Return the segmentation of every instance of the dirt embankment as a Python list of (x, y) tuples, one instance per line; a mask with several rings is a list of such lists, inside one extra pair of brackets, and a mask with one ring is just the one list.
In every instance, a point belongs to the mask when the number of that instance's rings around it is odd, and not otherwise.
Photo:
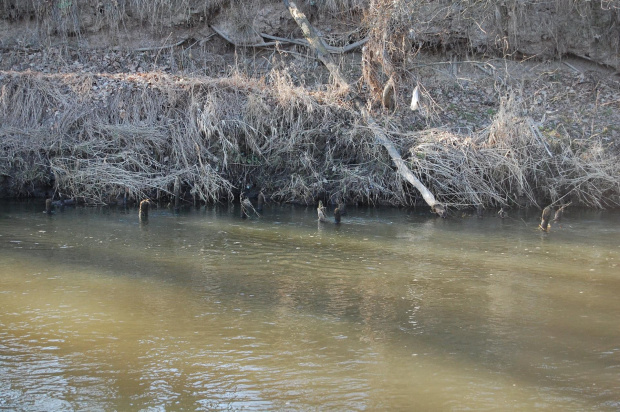
[[(350, 99), (335, 92), (327, 72), (305, 46), (303, 36), (281, 2), (192, 1), (25, 1), (0, 0), (0, 196), (42, 196), (45, 192), (97, 202), (110, 202), (127, 191), (136, 197), (170, 194), (178, 177), (188, 198), (210, 201), (234, 197), (240, 188), (252, 185), (279, 201), (314, 202), (317, 198), (400, 205), (416, 203), (417, 194), (395, 174), (389, 157), (375, 144)], [(616, 155), (620, 148), (619, 1), (483, 1), (395, 2), (350, 0), (298, 2), (312, 23), (319, 29), (349, 79), (357, 80), (355, 93), (365, 101), (417, 176), (447, 205), (519, 206), (574, 202), (593, 207), (620, 206), (620, 171)], [(372, 83), (384, 84), (391, 75), (396, 81), (396, 109), (391, 113), (382, 109)], [(411, 92), (419, 84), (420, 109), (410, 110)], [(355, 44), (368, 37), (364, 51)]]

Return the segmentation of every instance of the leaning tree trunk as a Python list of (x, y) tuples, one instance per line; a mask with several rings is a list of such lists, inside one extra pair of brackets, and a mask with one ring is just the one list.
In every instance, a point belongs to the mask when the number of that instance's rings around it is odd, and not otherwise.
[(417, 189), (420, 193), (425, 201), (431, 208), (436, 213), (441, 217), (445, 217), (446, 211), (444, 206), (436, 200), (433, 194), (429, 190), (411, 171), (392, 142), (376, 122), (370, 115), (366, 109), (362, 107), (360, 110), (370, 129), (373, 133), (376, 141), (383, 145), (392, 159), (397, 168), (398, 173)]
[[(359, 104), (355, 106), (361, 113), (366, 122), (373, 133), (376, 141), (385, 147), (397, 168), (399, 174), (416, 188), (433, 211), (442, 217), (445, 217), (446, 211), (444, 206), (436, 200), (434, 196), (426, 187), (411, 171), (407, 166), (397, 149), (391, 141), (363, 105)], [(349, 83), (341, 73), (338, 67), (332, 59), (326, 46), (321, 38), (302, 12), (297, 7), (294, 2), (287, 0), (283, 0), (297, 24), (299, 25), (310, 45), (315, 51), (319, 60), (324, 64), (337, 84), (343, 91), (348, 92), (352, 89)]]
[(302, 30), (304, 36), (315, 51), (319, 60), (326, 66), (334, 80), (339, 86), (343, 92), (347, 93), (350, 89), (349, 83), (344, 77), (331, 57), (330, 53), (322, 38), (318, 34), (315, 28), (310, 23), (302, 11), (298, 9), (295, 3), (284, 0), (284, 3), (288, 8), (292, 16)]

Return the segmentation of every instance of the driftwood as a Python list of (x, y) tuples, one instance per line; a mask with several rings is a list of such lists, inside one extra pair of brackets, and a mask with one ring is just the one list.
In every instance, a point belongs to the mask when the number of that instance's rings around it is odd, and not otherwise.
[(320, 200), (319, 199), (317, 210), (318, 220), (321, 222), (326, 222), (327, 220), (327, 218), (325, 212), (326, 208), (323, 205), (322, 201)]
[(177, 212), (180, 210), (180, 192), (181, 184), (180, 179), (178, 176), (175, 178), (173, 191), (174, 195), (174, 211)]
[(251, 216), (250, 211), (258, 217), (260, 217), (260, 216), (259, 212), (255, 209), (248, 197), (246, 197), (243, 193), (240, 195), (241, 211), (241, 218), (247, 218)]
[(446, 211), (444, 206), (437, 201), (432, 193), (426, 187), (411, 171), (407, 166), (399, 152), (380, 126), (376, 122), (363, 106), (360, 111), (365, 119), (377, 142), (384, 146), (397, 168), (398, 173), (418, 190), (427, 204), (431, 207), (431, 209), (441, 217), (445, 217)]
[(257, 203), (257, 207), (256, 210), (260, 212), (264, 211), (263, 210), (263, 207), (266, 202), (266, 199), (262, 190), (262, 188), (258, 195)]
[(145, 199), (140, 202), (139, 207), (139, 215), (140, 219), (148, 219), (148, 217), (150, 202), (148, 199)]
[[(446, 217), (446, 210), (444, 206), (436, 200), (434, 196), (426, 187), (411, 171), (407, 166), (397, 149), (382, 129), (366, 109), (360, 102), (356, 101), (356, 107), (361, 113), (366, 122), (373, 133), (376, 141), (385, 147), (397, 168), (398, 173), (406, 180), (414, 186), (421, 194), (425, 201), (435, 213), (442, 217)], [(324, 42), (302, 12), (297, 7), (294, 3), (287, 0), (283, 0), (284, 4), (288, 7), (290, 13), (302, 30), (311, 47), (315, 50), (319, 59), (327, 68), (333, 78), (343, 91), (349, 92), (352, 89), (349, 83), (341, 73), (337, 65), (334, 63)]]
[(547, 206), (543, 210), (541, 217), (541, 223), (539, 224), (539, 228), (544, 231), (548, 232), (550, 228), (549, 220), (550, 221), (552, 213), (553, 213), (553, 209), (551, 205)]
[(339, 224), (341, 221), (341, 213), (339, 207), (336, 207), (334, 211), (334, 220), (336, 224)]

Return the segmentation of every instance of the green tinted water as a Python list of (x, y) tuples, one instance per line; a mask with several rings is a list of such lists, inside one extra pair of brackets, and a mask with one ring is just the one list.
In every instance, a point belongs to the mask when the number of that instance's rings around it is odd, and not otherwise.
[(538, 214), (514, 216), (504, 221), (493, 217), (440, 220), (423, 213), (390, 209), (350, 209), (341, 226), (317, 222), (314, 208), (271, 206), (260, 219), (241, 220), (237, 210), (224, 206), (182, 211), (178, 216), (166, 209), (153, 209), (147, 225), (139, 223), (136, 210), (76, 208), (45, 216), (42, 204), (0, 203), (0, 410), (57, 411), (84, 410), (528, 410), (619, 410), (620, 398), (620, 216), (616, 213), (581, 213), (569, 210), (561, 227), (554, 225), (548, 235), (536, 230)]

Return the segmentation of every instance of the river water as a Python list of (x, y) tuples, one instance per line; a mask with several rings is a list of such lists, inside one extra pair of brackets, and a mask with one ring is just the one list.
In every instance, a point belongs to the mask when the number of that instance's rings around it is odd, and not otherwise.
[(270, 205), (261, 218), (240, 219), (238, 209), (224, 204), (174, 213), (167, 209), (153, 209), (147, 222), (139, 222), (136, 209), (70, 208), (46, 216), (41, 203), (0, 203), (0, 410), (47, 411), (281, 410), (413, 410), (417, 411), (506, 410), (620, 410), (620, 213), (567, 211), (564, 221), (545, 234), (537, 230), (539, 212), (516, 214), (507, 219), (464, 217), (441, 220), (421, 211), (373, 208), (350, 208), (341, 225), (317, 222), (315, 208)]

